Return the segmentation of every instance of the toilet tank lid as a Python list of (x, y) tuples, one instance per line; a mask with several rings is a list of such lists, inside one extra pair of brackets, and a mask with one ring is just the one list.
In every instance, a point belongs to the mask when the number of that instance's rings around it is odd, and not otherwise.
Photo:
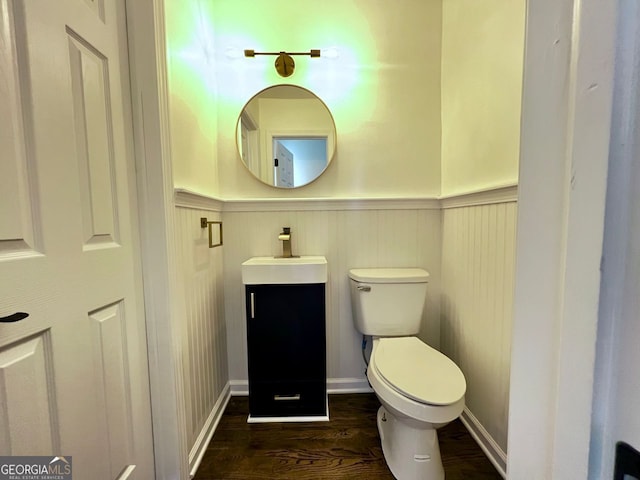
[(349, 270), (349, 277), (354, 280), (359, 282), (376, 283), (423, 283), (427, 282), (429, 276), (428, 272), (420, 268), (358, 268)]

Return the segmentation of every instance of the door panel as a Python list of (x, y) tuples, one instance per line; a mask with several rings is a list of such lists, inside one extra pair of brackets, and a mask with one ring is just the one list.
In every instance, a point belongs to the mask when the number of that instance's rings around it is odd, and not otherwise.
[(87, 249), (109, 245), (113, 246), (117, 241), (117, 206), (114, 163), (113, 134), (109, 121), (111, 117), (110, 106), (112, 102), (108, 86), (108, 66), (107, 59), (87, 42), (72, 31), (68, 31), (75, 128), (82, 212), (84, 248)]
[(0, 92), (3, 100), (0, 104), (0, 150), (2, 157), (0, 164), (0, 260), (12, 257), (37, 254), (39, 247), (36, 233), (40, 230), (38, 214), (34, 209), (37, 205), (37, 196), (35, 172), (29, 157), (31, 153), (28, 148), (21, 100), (17, 56), (13, 13), (3, 1), (0, 5), (0, 19), (2, 23), (0, 30)]
[(90, 7), (99, 19), (104, 22), (105, 18), (105, 11), (104, 0), (85, 0), (86, 4)]
[[(0, 0), (0, 128), (0, 185), (0, 317), (19, 311), (30, 313), (27, 318), (12, 324), (0, 323), (0, 396), (0, 454), (73, 456), (74, 478), (153, 478), (149, 390), (138, 246), (135, 241), (135, 180), (132, 166), (127, 96), (128, 82), (124, 0), (107, 2), (83, 0)], [(22, 392), (30, 392), (26, 402)]]
[(134, 420), (131, 410), (131, 393), (128, 387), (128, 380), (130, 376), (129, 365), (127, 361), (127, 338), (125, 326), (126, 322), (124, 303), (121, 301), (90, 313), (89, 317), (93, 347), (93, 355), (94, 375), (98, 379), (96, 392), (98, 406), (106, 412), (102, 429), (108, 433), (108, 441), (111, 458), (109, 465), (111, 473), (110, 478), (114, 478), (127, 463), (132, 444)]
[(45, 455), (52, 451), (57, 443), (57, 422), (55, 410), (50, 408), (50, 402), (55, 405), (49, 334), (47, 330), (39, 335), (19, 341), (0, 350), (0, 403), (4, 406), (0, 421), (0, 451), (13, 455)]

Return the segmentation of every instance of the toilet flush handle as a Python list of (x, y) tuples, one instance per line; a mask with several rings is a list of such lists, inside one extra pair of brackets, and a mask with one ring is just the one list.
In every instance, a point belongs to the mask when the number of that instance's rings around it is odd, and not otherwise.
[(358, 285), (357, 288), (357, 290), (365, 292), (370, 292), (371, 290), (371, 286), (367, 285)]

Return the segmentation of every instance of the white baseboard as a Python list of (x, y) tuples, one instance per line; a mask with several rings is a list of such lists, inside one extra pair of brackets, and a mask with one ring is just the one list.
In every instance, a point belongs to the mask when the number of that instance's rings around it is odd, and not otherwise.
[(229, 381), (231, 392), (231, 396), (248, 396), (248, 380), (231, 380)]
[(507, 456), (474, 415), (465, 407), (460, 419), (471, 435), (481, 448), (502, 477), (506, 479), (506, 468)]
[[(327, 381), (327, 394), (367, 393), (373, 392), (366, 378), (329, 378)], [(248, 396), (248, 380), (232, 380), (229, 382), (232, 396)]]
[(189, 468), (190, 478), (194, 478), (201, 462), (207, 447), (215, 431), (224, 412), (230, 398), (230, 385), (228, 382), (213, 407), (211, 412), (195, 442), (189, 454)]
[(365, 393), (373, 392), (366, 378), (329, 378), (327, 381), (327, 388), (328, 394)]

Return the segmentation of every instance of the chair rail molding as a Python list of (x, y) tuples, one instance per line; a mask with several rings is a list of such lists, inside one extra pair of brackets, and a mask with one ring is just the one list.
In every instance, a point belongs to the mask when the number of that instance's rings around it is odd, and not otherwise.
[(518, 186), (516, 182), (512, 184), (495, 186), (471, 191), (445, 195), (440, 197), (440, 203), (442, 209), (484, 205), (502, 203), (517, 202), (518, 196)]

